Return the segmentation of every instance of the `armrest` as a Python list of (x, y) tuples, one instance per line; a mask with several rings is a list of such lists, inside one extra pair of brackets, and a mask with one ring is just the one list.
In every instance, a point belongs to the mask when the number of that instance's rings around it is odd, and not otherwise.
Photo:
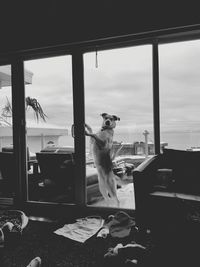
[(139, 173), (150, 170), (156, 170), (157, 166), (158, 168), (159, 155), (155, 155), (151, 157), (142, 162), (138, 167), (133, 170), (133, 174), (139, 172)]
[(147, 194), (151, 192), (153, 188), (153, 180), (154, 182), (156, 172), (159, 167), (160, 158), (160, 154), (156, 155), (155, 155), (150, 158), (149, 158), (142, 163), (136, 168), (133, 171), (133, 180), (135, 189), (135, 193), (137, 196), (138, 197), (142, 196), (143, 194)]
[(157, 154), (147, 159), (136, 168), (133, 171), (133, 178), (135, 194), (136, 217), (136, 221), (138, 226), (142, 229), (146, 229), (151, 223), (150, 219), (152, 215), (151, 204), (152, 195), (151, 195), (154, 190), (154, 182), (157, 174), (157, 170), (162, 167), (166, 165), (164, 164), (163, 163), (163, 155), (161, 154)]

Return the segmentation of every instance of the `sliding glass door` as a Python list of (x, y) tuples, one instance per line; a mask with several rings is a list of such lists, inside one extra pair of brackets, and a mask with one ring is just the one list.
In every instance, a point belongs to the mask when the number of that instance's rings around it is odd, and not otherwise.
[(0, 198), (1, 203), (7, 204), (12, 203), (12, 199), (14, 195), (16, 182), (15, 179), (15, 166), (14, 162), (13, 143), (13, 129), (12, 106), (12, 84), (11, 65), (0, 66)]
[[(152, 46), (150, 45), (132, 47), (87, 53), (84, 56), (85, 100), (85, 121), (92, 129), (93, 133), (100, 134), (102, 138), (107, 138), (111, 131), (102, 135), (102, 131), (106, 130), (106, 124), (105, 120), (111, 118), (104, 114), (114, 115), (113, 119), (116, 126), (113, 130), (114, 135), (112, 143), (111, 158), (114, 169), (115, 179), (117, 182), (117, 195), (120, 203), (119, 208), (135, 209), (133, 182), (131, 172), (136, 167), (148, 157), (154, 154), (153, 110), (152, 81)], [(86, 178), (87, 204), (92, 206), (117, 207), (116, 202), (110, 198), (107, 202), (102, 195), (102, 190), (109, 192), (108, 188), (104, 188), (100, 185), (102, 177), (100, 171), (103, 166), (99, 166), (95, 158), (101, 156), (98, 150), (108, 149), (97, 144), (98, 148), (95, 152), (92, 143), (97, 142), (91, 137), (86, 137)]]
[(163, 141), (167, 142), (169, 148), (185, 150), (200, 150), (200, 108), (199, 106), (200, 92), (199, 88), (200, 84), (200, 40), (192, 41), (179, 42), (171, 44), (159, 45), (160, 85), (160, 111), (161, 117), (160, 121), (161, 129), (161, 137)]
[(49, 58), (25, 61), (25, 70), (29, 71), (31, 78), (30, 83), (26, 85), (25, 91), (26, 99), (26, 114), (27, 144), (28, 162), (27, 168), (28, 170), (27, 181), (28, 201), (63, 203), (75, 203), (75, 187), (74, 164), (74, 140), (71, 134), (71, 128), (73, 124), (73, 108), (72, 85), (72, 70), (71, 56), (60, 56)]

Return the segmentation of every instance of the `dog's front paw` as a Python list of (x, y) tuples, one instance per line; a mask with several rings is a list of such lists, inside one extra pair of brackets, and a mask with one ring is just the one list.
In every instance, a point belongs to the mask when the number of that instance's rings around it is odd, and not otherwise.
[(90, 136), (91, 134), (86, 130), (85, 129), (85, 134), (86, 136)]
[(85, 135), (90, 136), (92, 133), (92, 128), (87, 124), (85, 124)]

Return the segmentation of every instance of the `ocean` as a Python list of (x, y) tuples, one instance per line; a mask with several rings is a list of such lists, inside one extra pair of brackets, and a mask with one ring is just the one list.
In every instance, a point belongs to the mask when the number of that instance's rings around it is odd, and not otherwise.
[[(192, 132), (188, 131), (184, 131), (182, 132), (162, 132), (161, 135), (161, 142), (169, 143), (168, 144), (167, 148), (171, 148), (184, 150), (188, 149), (192, 147), (200, 147), (200, 131)], [(127, 143), (131, 143), (144, 141), (144, 135), (141, 133), (135, 133), (119, 132), (114, 134), (114, 141), (122, 142)], [(61, 136), (59, 139), (59, 145), (62, 146), (73, 146), (74, 144), (74, 139), (70, 136)], [(148, 136), (148, 140), (153, 143), (154, 138), (152, 133), (150, 132)], [(89, 137), (86, 137), (86, 148), (89, 148)]]

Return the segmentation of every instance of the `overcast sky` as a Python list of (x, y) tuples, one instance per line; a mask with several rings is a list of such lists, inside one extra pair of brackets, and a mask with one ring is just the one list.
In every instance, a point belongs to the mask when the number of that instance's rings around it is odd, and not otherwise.
[[(94, 52), (90, 53), (84, 55), (85, 77), (85, 98), (86, 122), (96, 129), (100, 127), (101, 121), (100, 114), (104, 112), (117, 115), (122, 119), (118, 123), (118, 131), (131, 131), (140, 132), (146, 129), (152, 132), (153, 124), (152, 83), (152, 49), (150, 45), (104, 51), (99, 51), (97, 56), (98, 62), (98, 68), (96, 68), (96, 58)], [(163, 45), (159, 47), (160, 78), (160, 98), (161, 120), (161, 131), (190, 130), (200, 130), (200, 41), (192, 41)], [(62, 56), (59, 57), (25, 62), (25, 68), (33, 72), (33, 77), (32, 84), (26, 86), (26, 95), (37, 98), (41, 104), (48, 117), (46, 123), (42, 123), (36, 124), (32, 111), (27, 111), (27, 119), (30, 126), (55, 127), (69, 128), (73, 122), (71, 56)], [(7, 89), (4, 89), (4, 95), (8, 94)]]

